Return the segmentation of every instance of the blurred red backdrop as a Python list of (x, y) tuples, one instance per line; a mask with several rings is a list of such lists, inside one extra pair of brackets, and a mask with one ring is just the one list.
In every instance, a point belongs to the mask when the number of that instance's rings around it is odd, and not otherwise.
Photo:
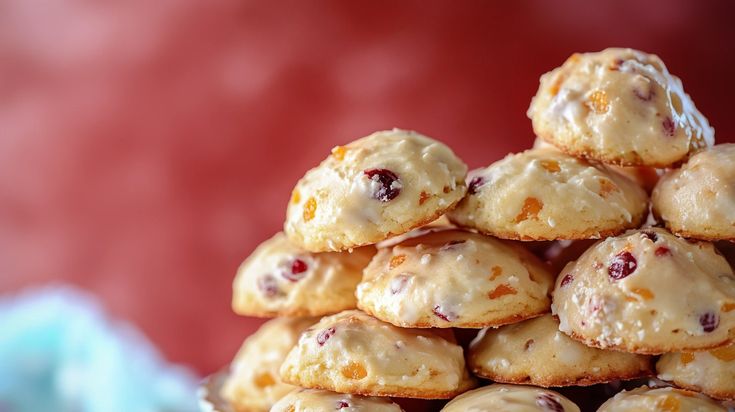
[(332, 146), (393, 126), (415, 129), (449, 143), (471, 167), (484, 166), (508, 153), (530, 146), (533, 136), (525, 112), (540, 75), (558, 65), (573, 51), (594, 51), (610, 46), (631, 46), (660, 55), (716, 129), (717, 141), (733, 141), (735, 7), (728, 1), (491, 2), (385, 1), (258, 2), (177, 0), (112, 2), (7, 0), (0, 8), (0, 293), (52, 281), (68, 281), (97, 293), (115, 315), (132, 320), (163, 349), (168, 358), (208, 373), (228, 362), (241, 342), (261, 321), (234, 316), (229, 308), (231, 282), (238, 263), (261, 241), (280, 228), (291, 187), (304, 171), (325, 157)]

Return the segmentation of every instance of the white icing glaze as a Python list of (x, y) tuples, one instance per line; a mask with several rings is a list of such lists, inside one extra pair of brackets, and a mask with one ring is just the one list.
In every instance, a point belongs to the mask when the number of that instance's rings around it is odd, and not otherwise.
[(338, 393), (324, 390), (312, 389), (300, 389), (292, 392), (283, 398), (276, 404), (272, 407), (271, 412), (321, 412), (328, 411), (351, 412), (400, 412), (403, 410), (388, 398), (369, 397), (357, 395)]
[(694, 392), (686, 391), (669, 387), (652, 389), (644, 386), (628, 391), (622, 391), (604, 403), (598, 410), (598, 412), (635, 412), (648, 411), (665, 412), (676, 411), (699, 412), (725, 412), (726, 409), (705, 396)]
[(690, 388), (695, 388), (715, 398), (735, 400), (735, 344), (711, 350), (689, 353), (676, 353), (664, 354), (657, 363), (656, 368), (659, 379), (673, 382), (677, 385)]

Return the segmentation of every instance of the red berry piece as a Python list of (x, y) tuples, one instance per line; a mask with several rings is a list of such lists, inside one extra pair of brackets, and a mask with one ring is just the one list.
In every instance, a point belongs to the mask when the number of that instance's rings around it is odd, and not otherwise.
[(719, 325), (719, 316), (712, 312), (706, 312), (700, 316), (699, 321), (704, 331), (708, 333), (714, 331)]
[(376, 199), (382, 202), (387, 202), (392, 200), (399, 195), (402, 187), (399, 177), (391, 171), (386, 169), (369, 169), (364, 171), (364, 175), (374, 182), (379, 183), (379, 188), (371, 195)]
[(280, 292), (276, 278), (270, 274), (266, 274), (257, 279), (257, 283), (258, 289), (267, 297), (274, 297)]
[(546, 411), (559, 412), (564, 412), (565, 410), (564, 408), (556, 397), (548, 393), (543, 393), (537, 397), (536, 402), (537, 405), (542, 408)]
[(653, 87), (648, 86), (647, 90), (642, 90), (638, 88), (637, 87), (633, 89), (633, 92), (636, 97), (644, 101), (649, 101), (654, 97), (655, 93)]
[(281, 273), (283, 277), (293, 282), (296, 282), (304, 278), (307, 274), (308, 266), (303, 260), (296, 258), (291, 264), (290, 270), (285, 270)]
[(473, 177), (468, 186), (468, 193), (471, 194), (475, 194), (477, 193), (479, 188), (481, 188), (485, 183), (485, 179), (481, 176), (480, 176)]
[(663, 120), (662, 125), (666, 136), (673, 137), (675, 133), (676, 126), (674, 122), (670, 117), (667, 117)]
[(570, 274), (566, 274), (562, 279), (560, 283), (560, 287), (564, 287), (573, 281), (574, 277)]
[(393, 295), (397, 294), (403, 291), (406, 287), (409, 281), (409, 276), (401, 274), (397, 276), (391, 280), (390, 285), (390, 290)]
[(450, 322), (455, 320), (459, 317), (457, 315), (451, 312), (447, 312), (443, 311), (440, 305), (436, 305), (433, 309), (432, 312), (438, 317), (444, 320), (445, 321)]
[(336, 332), (335, 328), (331, 327), (323, 330), (318, 334), (316, 339), (319, 346), (323, 346), (335, 333)]
[(670, 255), (672, 254), (669, 248), (664, 246), (660, 246), (655, 250), (654, 254), (659, 257), (664, 256)]
[(337, 410), (345, 408), (349, 408), (350, 406), (349, 402), (348, 402), (345, 400), (341, 400), (337, 402)]
[(608, 267), (608, 273), (609, 277), (615, 280), (623, 279), (633, 273), (637, 267), (637, 261), (633, 255), (627, 251), (623, 251), (614, 256)]

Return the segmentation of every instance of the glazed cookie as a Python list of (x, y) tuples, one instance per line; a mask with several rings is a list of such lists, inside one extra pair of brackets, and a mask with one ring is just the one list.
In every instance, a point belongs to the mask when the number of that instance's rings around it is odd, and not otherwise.
[(664, 354), (659, 360), (656, 366), (659, 379), (671, 382), (680, 387), (705, 393), (713, 398), (725, 400), (735, 400), (735, 344), (707, 351)]
[(512, 154), (486, 168), (472, 171), (468, 177), (468, 194), (448, 216), (455, 224), (506, 239), (529, 240), (582, 239), (610, 236), (639, 226), (647, 214), (647, 196), (641, 188), (629, 179), (610, 170), (567, 155), (555, 150), (543, 149), (532, 149), (518, 154)]
[(351, 252), (337, 252), (311, 253), (291, 244), (283, 233), (278, 233), (270, 239), (262, 243), (241, 265), (233, 284), (233, 294), (232, 307), (237, 314), (243, 315), (267, 317), (280, 316), (318, 316), (356, 308), (355, 288), (362, 278), (362, 271), (375, 253), (375, 248), (371, 246), (356, 249)]
[(711, 243), (703, 242), (691, 243), (660, 228), (649, 228), (599, 242), (586, 251), (578, 260), (567, 265), (557, 279), (552, 308), (561, 321), (560, 330), (590, 346), (620, 350), (644, 354), (702, 350), (727, 344), (735, 334), (735, 275), (725, 259), (717, 253)]
[(433, 221), (450, 209), (464, 196), (466, 189), (464, 180), (467, 170), (466, 165), (445, 145), (415, 132), (394, 129), (375, 133), (346, 145), (334, 148), (331, 155), (318, 166), (307, 172), (294, 188), (287, 212), (285, 231), (292, 241), (310, 251), (338, 251), (378, 242)]
[(522, 247), (487, 236), (458, 229), (435, 229), (406, 239), (392, 248), (381, 248), (364, 271), (364, 277), (357, 289), (358, 307), (377, 318), (401, 327), (433, 328), (476, 328), (501, 325), (516, 322), (546, 313), (550, 310), (550, 294), (555, 277), (541, 261)]
[(301, 389), (292, 392), (276, 403), (270, 411), (273, 412), (320, 412), (329, 411), (352, 412), (400, 412), (403, 410), (388, 398), (368, 397), (357, 395), (345, 394), (316, 389)]
[(616, 380), (628, 380), (652, 375), (652, 360), (649, 356), (631, 354), (588, 347), (570, 338), (558, 330), (559, 323), (549, 314), (537, 318), (495, 329), (483, 329), (470, 345), (468, 361), (471, 370), (477, 375), (497, 382), (512, 383), (520, 383), (546, 387), (563, 386), (584, 386)]
[(705, 396), (697, 393), (669, 387), (652, 389), (644, 386), (628, 391), (624, 391), (620, 392), (603, 404), (598, 410), (598, 412), (641, 412), (645, 411), (666, 412), (678, 411), (697, 412), (727, 412), (724, 407)]
[(735, 144), (721, 144), (697, 153), (680, 169), (669, 171), (660, 181), (653, 192), (652, 203), (654, 213), (660, 217), (671, 231), (682, 236), (707, 240), (728, 240), (735, 241)]
[(228, 400), (236, 412), (252, 412), (269, 411), (273, 404), (296, 387), (283, 383), (279, 376), (279, 367), (292, 347), (296, 344), (301, 333), (310, 326), (317, 322), (317, 318), (277, 318), (269, 321), (261, 326), (257, 332), (246, 339), (231, 365), (230, 373), (221, 390), (222, 397)]
[(560, 67), (541, 76), (539, 91), (532, 100), (527, 114), (532, 121), (534, 132), (540, 137), (570, 154), (617, 165), (667, 167), (684, 160), (694, 151), (714, 144), (714, 132), (707, 120), (696, 108), (690, 97), (684, 92), (680, 79), (670, 74), (663, 63), (657, 56), (630, 49), (611, 48), (596, 53), (574, 54)]
[(441, 412), (492, 412), (503, 411), (526, 412), (579, 412), (580, 408), (571, 401), (560, 394), (550, 390), (529, 386), (494, 384), (464, 393), (451, 401), (443, 408)]
[(280, 370), (282, 379), (286, 382), (307, 388), (326, 389), (340, 392), (374, 396), (386, 396), (433, 399), (450, 398), (471, 388), (474, 384), (466, 369), (462, 348), (428, 330), (402, 329), (376, 319), (360, 311), (347, 311), (324, 318), (302, 335), (298, 343), (288, 355)]

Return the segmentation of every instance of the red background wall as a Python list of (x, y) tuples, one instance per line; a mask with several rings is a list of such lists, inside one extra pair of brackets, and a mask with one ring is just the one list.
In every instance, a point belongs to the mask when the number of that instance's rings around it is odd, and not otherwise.
[(260, 322), (234, 316), (229, 309), (230, 285), (237, 265), (259, 242), (280, 228), (291, 187), (304, 171), (325, 157), (332, 146), (392, 126), (415, 129), (446, 142), (472, 167), (486, 165), (508, 153), (531, 145), (532, 133), (525, 112), (540, 75), (561, 63), (571, 52), (597, 50), (610, 46), (628, 46), (659, 54), (714, 125), (718, 141), (733, 141), (735, 14), (729, 1), (490, 2), (386, 1), (259, 2), (181, 0), (109, 2), (7, 0), (0, 5), (0, 293), (52, 281), (68, 281), (97, 293), (116, 316), (128, 318), (141, 327), (173, 361), (191, 364), (205, 374), (227, 363), (241, 342)]

